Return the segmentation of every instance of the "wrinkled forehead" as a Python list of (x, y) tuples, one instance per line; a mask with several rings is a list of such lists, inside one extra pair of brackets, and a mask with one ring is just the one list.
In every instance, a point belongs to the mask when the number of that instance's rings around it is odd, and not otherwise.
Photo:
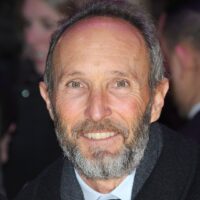
[[(133, 70), (137, 71), (139, 73), (143, 73), (142, 77), (147, 77), (149, 72), (150, 60), (149, 52), (145, 41), (143, 36), (137, 28), (125, 20), (114, 17), (100, 16), (95, 16), (83, 19), (77, 22), (66, 30), (59, 39), (55, 47), (53, 55), (53, 59), (54, 81), (58, 80), (58, 79), (64, 72), (72, 70), (73, 71), (75, 67), (79, 67), (78, 71), (79, 70), (83, 70), (84, 66), (90, 66), (95, 66), (100, 63), (103, 67), (103, 62), (109, 66), (109, 70), (107, 67), (107, 71), (114, 70), (113, 68), (119, 65), (122, 66), (129, 66)], [(96, 63), (92, 65), (92, 62)]]

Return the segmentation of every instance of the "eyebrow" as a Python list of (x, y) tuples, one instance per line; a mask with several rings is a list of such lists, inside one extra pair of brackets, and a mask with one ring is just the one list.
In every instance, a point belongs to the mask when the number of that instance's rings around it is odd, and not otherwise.
[(129, 77), (130, 75), (131, 74), (119, 71), (112, 71), (111, 74), (123, 77)]
[[(72, 72), (66, 73), (62, 75), (62, 78), (68, 77), (83, 76), (85, 75), (85, 73), (80, 71), (74, 71)], [(116, 76), (125, 77), (126, 78), (131, 76), (131, 74), (129, 73), (116, 70), (114, 71), (107, 72), (110, 74)]]
[(65, 72), (61, 74), (60, 73), (60, 77), (59, 75), (61, 81), (66, 79), (67, 78), (72, 77), (72, 78), (76, 76), (80, 76), (85, 74), (84, 73), (79, 71), (72, 71), (74, 72), (68, 72), (70, 73), (66, 72)]
[(79, 75), (84, 75), (84, 73), (79, 71), (73, 71), (75, 72), (68, 73), (65, 75), (71, 77)]
[[(114, 75), (125, 76), (123, 77), (127, 76), (126, 77), (129, 76), (129, 74), (124, 72), (118, 71), (112, 71), (109, 73)], [(74, 72), (66, 73), (66, 76), (72, 76), (81, 75), (85, 75), (85, 73), (84, 72), (76, 71), (72, 71)]]

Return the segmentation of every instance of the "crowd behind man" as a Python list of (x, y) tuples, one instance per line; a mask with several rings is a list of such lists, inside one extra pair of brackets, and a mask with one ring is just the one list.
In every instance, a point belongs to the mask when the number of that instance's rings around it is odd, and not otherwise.
[(47, 61), (44, 82), (40, 82), (40, 91), (55, 126), (57, 136), (65, 157), (58, 160), (30, 184), (19, 194), (17, 200), (30, 199), (34, 200), (73, 199), (120, 199), (151, 200), (160, 199), (164, 200), (175, 199), (191, 199), (196, 200), (200, 198), (199, 181), (199, 149), (197, 145), (191, 143), (169, 129), (157, 123), (168, 87), (168, 81), (164, 75), (163, 62), (153, 24), (148, 16), (138, 7), (123, 1), (94, 1), (79, 11), (69, 19), (65, 21), (55, 33), (51, 43)]
[(199, 43), (200, 39), (200, 5), (199, 1), (193, 1), (181, 4), (173, 8), (168, 9), (165, 14), (161, 30), (161, 39), (163, 50), (165, 54), (168, 66), (170, 72), (171, 86), (172, 91), (173, 99), (178, 111), (179, 115), (183, 118), (188, 119), (185, 125), (181, 126), (179, 132), (188, 137), (196, 141), (200, 142), (200, 74), (200, 47)]
[[(44, 82), (40, 82), (40, 92), (55, 126), (56, 134), (64, 155), (35, 180), (26, 186), (17, 199), (49, 200), (58, 199), (99, 199), (103, 200), (112, 199), (130, 200), (177, 199), (195, 200), (200, 198), (199, 186), (199, 148), (193, 143), (186, 140), (157, 122), (160, 116), (168, 86), (159, 45), (156, 35), (156, 31), (148, 14), (141, 8), (127, 2), (117, 0), (103, 1), (93, 1), (81, 9), (89, 0), (84, 1), (58, 1), (67, 5), (66, 10), (58, 6), (69, 17), (76, 9), (77, 13), (68, 19), (63, 20), (52, 39), (47, 61)], [(163, 20), (161, 35), (162, 46), (169, 65), (174, 99), (181, 115), (190, 119), (188, 125), (183, 129), (187, 136), (191, 137), (195, 140), (199, 139), (199, 89), (199, 47), (198, 43), (199, 29), (199, 3), (195, 4), (188, 4), (168, 11)], [(51, 5), (52, 1), (44, 0), (25, 0), (24, 5), (28, 3), (33, 5), (40, 4)], [(14, 197), (24, 183), (31, 178), (24, 173), (25, 181), (13, 192), (9, 192), (9, 198)], [(22, 151), (25, 147), (16, 148), (12, 146), (12, 155), (9, 159), (17, 158), (15, 149)], [(13, 185), (22, 180), (13, 177), (12, 173), (7, 171), (10, 177), (10, 183), (15, 179)], [(11, 162), (10, 171), (22, 177), (19, 172), (23, 171), (23, 167), (19, 171), (15, 171)], [(49, 134), (51, 130), (46, 130), (40, 143), (45, 144), (45, 133)], [(20, 144), (23, 140), (15, 139), (11, 142)], [(32, 141), (26, 134), (31, 143), (25, 142), (31, 150)], [(41, 161), (44, 157), (40, 147), (39, 153)], [(25, 100), (27, 93), (30, 100), (26, 89), (25, 93), (20, 93)], [(41, 80), (42, 71), (34, 84)], [(29, 103), (35, 113), (34, 103)], [(33, 116), (26, 115), (29, 122)], [(33, 175), (29, 174), (34, 178), (41, 168)], [(23, 162), (14, 161), (23, 166)], [(34, 58), (34, 53), (27, 53)], [(39, 138), (34, 137), (36, 144)], [(30, 12), (27, 12), (30, 20)], [(25, 80), (31, 78), (27, 76)], [(44, 71), (44, 62), (42, 66)], [(27, 127), (31, 127), (26, 123)]]

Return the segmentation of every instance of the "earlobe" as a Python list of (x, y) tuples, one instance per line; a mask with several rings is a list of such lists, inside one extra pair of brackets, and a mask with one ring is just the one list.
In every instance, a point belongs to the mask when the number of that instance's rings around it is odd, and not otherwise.
[(164, 99), (166, 95), (169, 88), (169, 83), (167, 78), (164, 78), (159, 84), (156, 88), (154, 92), (153, 103), (152, 102), (151, 118), (151, 123), (157, 121), (159, 119), (164, 103)]
[(52, 120), (54, 119), (52, 109), (52, 107), (49, 95), (47, 86), (44, 82), (40, 82), (39, 85), (40, 93), (46, 104), (46, 106), (49, 112), (50, 116)]

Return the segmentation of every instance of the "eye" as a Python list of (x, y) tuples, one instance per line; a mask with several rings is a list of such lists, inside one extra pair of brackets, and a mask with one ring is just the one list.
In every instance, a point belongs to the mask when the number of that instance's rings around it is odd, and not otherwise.
[(115, 87), (120, 88), (125, 88), (129, 87), (129, 82), (126, 80), (118, 80), (117, 82), (116, 80)]
[(40, 22), (42, 26), (45, 30), (53, 30), (56, 26), (56, 22), (50, 20), (43, 18), (45, 19), (42, 18)]
[(23, 28), (28, 28), (32, 26), (32, 21), (24, 18), (23, 20), (22, 18), (22, 22)]
[(71, 81), (65, 85), (70, 88), (82, 88), (83, 86), (84, 85), (80, 83), (82, 82), (76, 81)]

